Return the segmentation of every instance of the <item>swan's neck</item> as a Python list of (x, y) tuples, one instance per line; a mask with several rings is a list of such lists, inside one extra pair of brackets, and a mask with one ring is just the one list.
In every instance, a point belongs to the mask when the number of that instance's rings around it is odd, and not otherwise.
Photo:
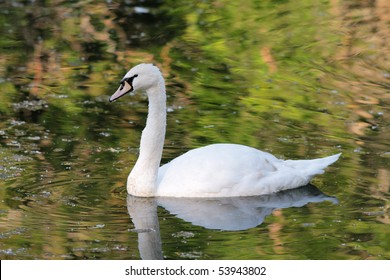
[(129, 176), (127, 184), (128, 192), (136, 196), (144, 196), (142, 197), (154, 196), (156, 192), (158, 172), (162, 155), (166, 126), (166, 97), (164, 80), (162, 78), (157, 85), (147, 90), (149, 102), (148, 116), (147, 118), (146, 125), (142, 133), (140, 144), (139, 158)]

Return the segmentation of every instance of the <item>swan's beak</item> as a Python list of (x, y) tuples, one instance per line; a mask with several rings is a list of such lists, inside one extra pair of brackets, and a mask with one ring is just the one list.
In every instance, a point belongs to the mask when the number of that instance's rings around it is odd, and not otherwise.
[(127, 82), (128, 81), (123, 81), (117, 91), (110, 97), (109, 101), (112, 102), (128, 93), (129, 91), (130, 93), (133, 89), (132, 85)]

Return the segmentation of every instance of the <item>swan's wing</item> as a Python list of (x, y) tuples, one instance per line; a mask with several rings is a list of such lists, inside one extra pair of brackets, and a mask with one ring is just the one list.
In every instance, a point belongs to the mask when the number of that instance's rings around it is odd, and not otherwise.
[(245, 188), (253, 185), (257, 182), (270, 174), (278, 170), (277, 166), (281, 161), (276, 158), (272, 155), (247, 146), (232, 144), (216, 144), (192, 150), (173, 160), (159, 169), (157, 196), (170, 196), (181, 197), (190, 196), (194, 197), (237, 196), (253, 195), (253, 193), (248, 193)]

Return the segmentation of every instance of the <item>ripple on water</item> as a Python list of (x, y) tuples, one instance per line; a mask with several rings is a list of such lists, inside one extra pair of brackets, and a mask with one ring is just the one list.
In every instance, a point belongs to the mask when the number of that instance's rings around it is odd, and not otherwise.
[[(8, 240), (0, 246), (0, 256), (7, 258), (30, 258), (30, 254), (43, 259), (101, 258), (115, 259), (134, 258), (131, 252), (135, 252), (135, 246), (130, 253), (127, 244), (122, 241), (127, 240), (129, 235), (134, 235), (127, 230), (131, 225), (126, 206), (125, 196), (119, 195), (120, 192), (113, 190), (105, 179), (93, 178), (68, 181), (64, 179), (54, 180), (50, 183), (43, 184), (37, 184), (8, 188), (7, 204), (12, 206), (13, 210), (1, 212), (1, 220), (15, 222), (3, 224), (3, 230), (0, 234), (0, 240)], [(27, 240), (23, 248), (16, 248), (11, 239), (20, 239)], [(41, 253), (31, 252), (37, 248), (42, 248)], [(23, 220), (23, 227), (19, 226), (19, 218)], [(61, 244), (62, 250), (58, 249), (55, 244)], [(68, 252), (63, 252), (64, 248), (68, 248)], [(29, 246), (30, 241), (34, 244)]]

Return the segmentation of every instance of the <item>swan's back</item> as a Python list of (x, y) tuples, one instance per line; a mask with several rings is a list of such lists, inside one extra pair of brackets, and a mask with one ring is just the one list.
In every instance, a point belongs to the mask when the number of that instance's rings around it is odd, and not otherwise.
[(281, 190), (293, 188), (307, 184), (311, 178), (310, 174), (306, 174), (302, 172), (302, 168), (296, 170), (290, 163), (280, 160), (268, 153), (246, 146), (234, 144), (213, 144), (205, 147), (194, 149), (173, 160), (160, 168), (158, 176), (156, 196), (185, 197), (218, 197), (249, 196), (273, 193)]

